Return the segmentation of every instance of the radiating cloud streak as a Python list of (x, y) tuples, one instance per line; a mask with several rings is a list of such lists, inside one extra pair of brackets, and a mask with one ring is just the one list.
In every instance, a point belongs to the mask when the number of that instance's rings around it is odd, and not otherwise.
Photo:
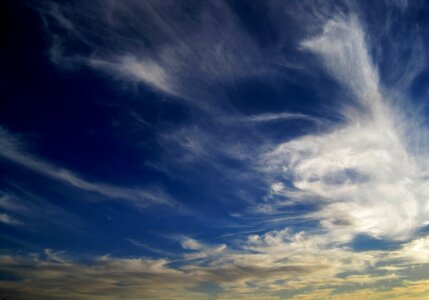
[(122, 199), (130, 201), (137, 206), (144, 207), (149, 204), (157, 204), (173, 206), (175, 202), (171, 197), (159, 188), (150, 189), (124, 188), (102, 183), (96, 183), (85, 180), (68, 170), (60, 168), (50, 163), (33, 156), (22, 149), (22, 143), (4, 129), (0, 127), (0, 156), (3, 158), (23, 166), (33, 171), (51, 178), (55, 180), (60, 181), (83, 191), (94, 192), (113, 199)]

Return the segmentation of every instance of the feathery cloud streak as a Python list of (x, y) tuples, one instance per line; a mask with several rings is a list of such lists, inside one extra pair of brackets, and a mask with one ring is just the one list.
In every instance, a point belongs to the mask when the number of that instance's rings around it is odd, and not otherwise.
[(149, 204), (159, 204), (173, 206), (175, 201), (167, 194), (158, 188), (145, 190), (145, 189), (124, 188), (102, 183), (96, 183), (88, 181), (65, 169), (56, 166), (50, 163), (33, 156), (22, 149), (22, 142), (14, 137), (4, 129), (0, 127), (0, 156), (8, 160), (23, 166), (38, 173), (70, 185), (83, 191), (91, 192), (95, 192), (112, 199), (122, 199), (130, 201), (137, 206), (143, 207)]

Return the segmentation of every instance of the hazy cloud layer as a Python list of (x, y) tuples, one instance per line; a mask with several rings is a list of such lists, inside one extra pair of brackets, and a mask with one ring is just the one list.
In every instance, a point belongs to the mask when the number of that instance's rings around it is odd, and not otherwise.
[[(217, 287), (217, 291), (222, 294), (221, 298), (278, 298), (280, 293), (299, 294), (300, 289), (306, 288), (312, 296), (352, 297), (366, 291), (375, 299), (382, 297), (420, 296), (428, 292), (423, 288), (417, 288), (424, 280), (407, 280), (407, 273), (416, 268), (420, 268), (423, 273), (429, 268), (427, 253), (429, 245), (427, 238), (418, 239), (403, 245), (400, 249), (393, 251), (377, 251), (355, 252), (345, 247), (332, 248), (324, 236), (309, 236), (304, 233), (292, 234), (287, 230), (260, 235), (250, 235), (240, 249), (228, 250), (224, 245), (221, 251), (203, 245), (197, 240), (185, 239), (182, 243), (183, 247), (193, 252), (194, 256), (184, 255), (183, 260), (173, 261), (166, 259), (136, 258), (115, 258), (107, 255), (80, 262), (67, 256), (65, 252), (57, 252), (47, 249), (43, 253), (26, 256), (20, 255), (4, 255), (0, 257), (1, 271), (20, 279), (15, 281), (2, 281), (1, 285), (5, 295), (17, 299), (25, 299), (30, 296), (36, 299), (115, 299), (119, 295), (127, 299), (133, 299), (137, 297), (150, 297), (156, 299), (198, 299), (211, 293), (209, 289), (197, 289), (207, 283)], [(388, 291), (377, 289), (377, 284), (393, 284), (399, 288)], [(336, 286), (348, 287), (344, 292), (334, 291)]]

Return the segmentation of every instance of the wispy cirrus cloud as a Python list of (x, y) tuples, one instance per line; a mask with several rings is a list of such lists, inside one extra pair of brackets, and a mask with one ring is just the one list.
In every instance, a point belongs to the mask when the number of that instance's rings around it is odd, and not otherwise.
[[(0, 191), (0, 211), (7, 215), (12, 215), (16, 221), (10, 225), (19, 225), (19, 228), (28, 232), (36, 232), (43, 228), (39, 224), (51, 224), (57, 228), (65, 229), (67, 231), (86, 235), (83, 229), (87, 224), (85, 220), (61, 207), (52, 203), (47, 199), (38, 196), (29, 191), (26, 186), (8, 182), (3, 183), (6, 189)], [(12, 240), (12, 244), (23, 242), (19, 240)], [(0, 238), (8, 240), (4, 235)]]
[(67, 184), (82, 191), (90, 192), (94, 192), (112, 199), (120, 199), (127, 200), (139, 207), (144, 207), (150, 204), (173, 206), (176, 204), (174, 199), (161, 189), (156, 187), (152, 188), (126, 188), (108, 184), (88, 181), (68, 170), (57, 166), (33, 155), (24, 150), (22, 141), (21, 141), (2, 128), (0, 128), (0, 157), (20, 165), (42, 175), (44, 175), (53, 179)]
[[(166, 1), (162, 3), (151, 1), (143, 3), (132, 1), (120, 3), (99, 1), (74, 6), (55, 2), (39, 7), (52, 41), (51, 58), (53, 62), (62, 65), (84, 64), (103, 71), (116, 78), (141, 83), (157, 91), (174, 97), (188, 100), (202, 107), (207, 105), (214, 95), (219, 96), (223, 93), (218, 93), (219, 85), (233, 81), (237, 78), (252, 76), (263, 71), (258, 49), (249, 36), (240, 28), (240, 24), (227, 4), (223, 2), (214, 2), (183, 4), (176, 1)], [(74, 45), (79, 45), (83, 52), (70, 52)], [(98, 18), (94, 18), (90, 11), (96, 12)], [(246, 48), (246, 55), (242, 54)]]
[(282, 113), (270, 113), (255, 115), (247, 116), (242, 118), (241, 120), (245, 122), (262, 122), (260, 123), (286, 120), (304, 120), (318, 123), (323, 121), (318, 118), (313, 116), (306, 115), (301, 113), (297, 113), (286, 112)]
[(0, 222), (11, 225), (21, 225), (22, 223), (17, 219), (5, 213), (0, 213)]

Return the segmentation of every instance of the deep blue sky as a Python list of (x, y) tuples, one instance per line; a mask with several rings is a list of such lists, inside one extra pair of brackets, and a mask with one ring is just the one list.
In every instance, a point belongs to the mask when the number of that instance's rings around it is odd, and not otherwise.
[(429, 217), (428, 76), (429, 9), (424, 1), (201, 1), (111, 1), (2, 1), (1, 6), (2, 70), (0, 112), (0, 287), (8, 299), (173, 299), (280, 299), (306, 295), (311, 299), (352, 299), (370, 293), (376, 299), (411, 296), (423, 299), (429, 295), (423, 287), (428, 285)]

